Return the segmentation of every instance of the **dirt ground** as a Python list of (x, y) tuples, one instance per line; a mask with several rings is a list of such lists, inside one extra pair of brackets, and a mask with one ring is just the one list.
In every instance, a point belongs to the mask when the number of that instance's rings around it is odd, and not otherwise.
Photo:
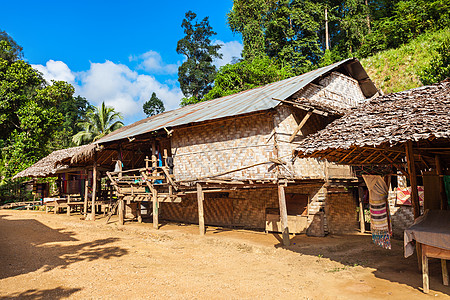
[(149, 219), (141, 224), (130, 222), (121, 227), (114, 219), (107, 225), (103, 217), (94, 222), (81, 220), (79, 215), (72, 216), (48, 214), (36, 211), (19, 211), (1, 210), (0, 215), (0, 298), (5, 299), (137, 299), (157, 298), (186, 299), (248, 299), (252, 298), (317, 299), (450, 299), (450, 288), (442, 285), (439, 260), (430, 260), (430, 294), (422, 294), (421, 274), (417, 271), (416, 257), (403, 258), (402, 241), (394, 240), (391, 252), (372, 245), (370, 236), (361, 234), (316, 238), (300, 235), (292, 238), (293, 246), (281, 248), (279, 235), (257, 232), (209, 227), (206, 236), (200, 238), (196, 225), (164, 224), (159, 231), (153, 229)]

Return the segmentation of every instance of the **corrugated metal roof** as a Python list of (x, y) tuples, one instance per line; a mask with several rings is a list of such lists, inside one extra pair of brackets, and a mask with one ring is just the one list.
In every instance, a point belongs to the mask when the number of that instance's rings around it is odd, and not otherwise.
[(280, 103), (272, 98), (284, 100), (286, 99), (317, 78), (336, 69), (349, 62), (357, 62), (361, 66), (357, 60), (350, 58), (322, 68), (317, 69), (307, 73), (263, 86), (231, 95), (187, 106), (183, 107), (157, 115), (150, 118), (145, 122), (139, 121), (126, 127), (128, 128), (109, 135), (97, 141), (100, 144), (135, 136), (165, 128), (174, 127), (182, 125), (201, 122), (266, 110), (273, 108)]

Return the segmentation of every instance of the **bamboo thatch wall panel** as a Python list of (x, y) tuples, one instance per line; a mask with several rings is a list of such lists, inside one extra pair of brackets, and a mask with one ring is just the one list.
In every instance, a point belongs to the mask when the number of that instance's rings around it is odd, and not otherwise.
[(318, 85), (312, 84), (307, 85), (306, 87), (294, 95), (294, 97), (301, 97), (321, 102), (333, 106), (343, 108), (348, 108), (353, 107), (362, 102), (365, 98), (359, 86), (358, 82), (354, 79), (339, 73), (333, 72), (328, 76), (321, 80)]
[[(208, 176), (262, 162), (267, 162), (272, 155), (273, 149), (273, 143), (267, 142), (273, 128), (272, 115), (268, 113), (233, 119), (205, 125), (188, 128), (181, 128), (174, 131), (172, 139), (172, 151), (175, 165), (174, 173), (177, 180), (185, 180)], [(275, 179), (275, 173), (269, 170), (269, 165), (258, 166), (229, 174), (223, 177), (239, 179)]]
[[(279, 106), (274, 117), (274, 121), (276, 128), (276, 136), (278, 147), (278, 153), (279, 157), (284, 157), (283, 160), (287, 162), (286, 166), (290, 171), (289, 173), (285, 168), (280, 168), (280, 173), (288, 177), (290, 177), (292, 173), (294, 177), (299, 178), (307, 177), (312, 178), (325, 178), (324, 163), (317, 160), (308, 158), (304, 159), (295, 159), (294, 164), (290, 158), (296, 146), (294, 143), (289, 143), (288, 141), (298, 124), (293, 114), (293, 110), (289, 107), (285, 106)], [(310, 125), (308, 123), (309, 119), (305, 124), (305, 132)]]

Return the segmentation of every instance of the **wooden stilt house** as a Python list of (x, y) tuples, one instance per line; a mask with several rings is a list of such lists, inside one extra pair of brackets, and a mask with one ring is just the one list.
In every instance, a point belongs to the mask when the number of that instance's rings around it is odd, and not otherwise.
[(293, 154), (298, 143), (308, 135), (318, 131), (353, 107), (378, 94), (377, 90), (358, 61), (354, 59), (348, 59), (329, 66), (298, 76), (232, 95), (176, 109), (137, 122), (116, 131), (78, 152), (72, 158), (61, 161), (74, 167), (91, 165), (110, 170), (107, 174), (119, 197), (118, 207), (121, 222), (127, 217), (126, 206), (138, 207), (134, 216), (140, 219), (141, 203), (148, 203), (156, 227), (159, 218), (179, 222), (199, 223), (202, 234), (205, 224), (259, 229), (283, 232), (287, 244), (287, 233), (308, 233), (314, 235), (324, 235), (326, 231), (338, 233), (353, 230), (356, 225), (355, 210), (349, 211), (355, 200), (353, 194), (341, 187), (355, 179), (350, 167), (327, 163), (308, 158), (300, 159)]

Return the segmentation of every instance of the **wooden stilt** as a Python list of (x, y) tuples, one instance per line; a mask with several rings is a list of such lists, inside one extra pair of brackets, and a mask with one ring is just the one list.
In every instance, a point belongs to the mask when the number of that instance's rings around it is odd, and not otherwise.
[[(405, 149), (408, 167), (408, 170), (411, 188), (411, 201), (413, 209), (414, 219), (418, 218), (420, 215), (420, 206), (418, 194), (417, 181), (414, 158), (413, 150), (412, 141), (408, 141), (405, 145)], [(416, 245), (416, 251), (419, 271), (423, 266), (421, 251), (421, 248), (417, 242)]]
[(95, 205), (97, 190), (97, 156), (95, 152), (94, 156), (93, 173), (93, 178), (92, 197), (91, 216), (90, 220), (95, 221)]
[(199, 224), (199, 228), (200, 234), (201, 236), (205, 235), (205, 230), (204, 213), (204, 209), (203, 205), (204, 199), (204, 193), (202, 189), (202, 187), (200, 183), (197, 183), (197, 196), (198, 204)]
[(283, 185), (279, 184), (278, 187), (278, 192), (280, 211), (281, 226), (282, 232), (283, 244), (284, 246), (288, 246), (290, 245), (289, 232), (287, 214), (287, 209), (285, 195), (285, 189)]
[(84, 202), (83, 213), (85, 218), (87, 217), (88, 199), (88, 193), (89, 183), (88, 176), (88, 172), (89, 171), (85, 170), (85, 187), (84, 198)]
[(159, 229), (159, 223), (158, 214), (159, 214), (158, 210), (158, 206), (157, 191), (154, 187), (152, 190), (153, 214), (153, 228), (158, 229)]
[(124, 220), (125, 206), (123, 197), (120, 197), (119, 202), (118, 215), (119, 213), (119, 223), (120, 225), (124, 225)]
[(443, 175), (442, 163), (441, 159), (439, 155), (435, 155), (436, 173), (438, 176), (439, 174), (439, 179), (440, 203), (440, 209), (443, 210), (447, 210), (447, 199), (445, 191), (444, 181), (442, 176), (440, 175)]
[(360, 229), (361, 233), (365, 233), (365, 220), (364, 216), (363, 199), (363, 187), (358, 187), (359, 208), (360, 224)]
[(70, 195), (68, 195), (67, 200), (67, 216), (70, 216), (71, 214), (71, 209), (69, 203), (70, 205)]
[(142, 223), (141, 207), (141, 203), (139, 200), (137, 203), (137, 217), (138, 223)]

